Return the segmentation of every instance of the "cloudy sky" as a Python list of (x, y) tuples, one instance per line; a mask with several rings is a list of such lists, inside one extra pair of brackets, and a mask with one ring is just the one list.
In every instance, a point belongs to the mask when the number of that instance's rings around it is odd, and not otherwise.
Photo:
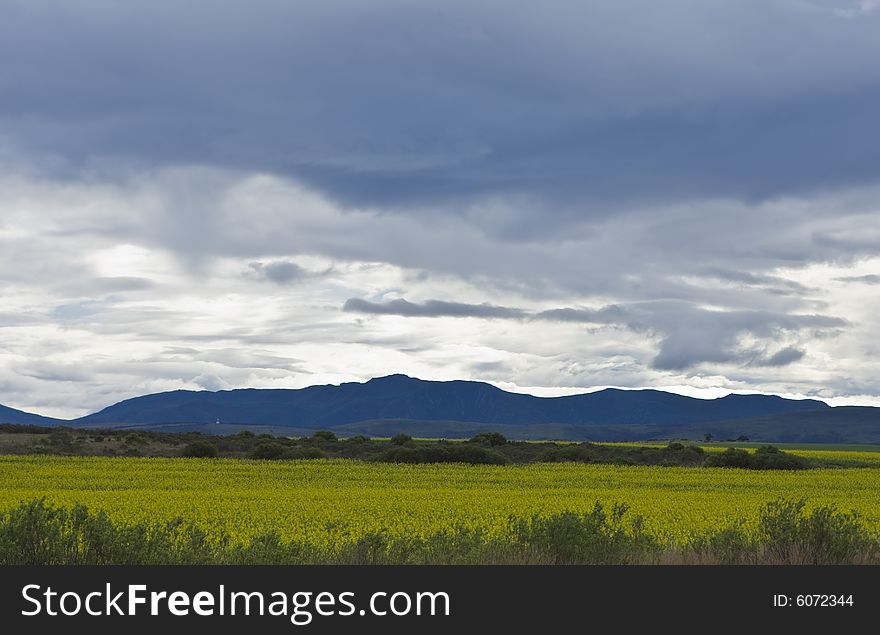
[(49, 415), (76, 416), (137, 394), (181, 388), (291, 387), (356, 380), (397, 372), (429, 379), (481, 379), (514, 390), (556, 395), (607, 386), (661, 387), (704, 397), (744, 390), (818, 396), (835, 403), (880, 404), (880, 6), (878, 0), (610, 0), (541, 2), (368, 0), (230, 1), (0, 0), (0, 403)]

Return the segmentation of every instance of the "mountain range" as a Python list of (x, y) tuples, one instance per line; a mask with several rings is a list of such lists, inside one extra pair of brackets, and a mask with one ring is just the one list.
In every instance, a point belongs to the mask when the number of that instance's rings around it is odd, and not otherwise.
[(67, 421), (49, 418), (0, 406), (0, 422), (23, 424), (194, 430), (216, 433), (233, 433), (247, 428), (277, 434), (300, 435), (327, 428), (342, 436), (357, 434), (386, 436), (400, 432), (429, 437), (466, 437), (481, 431), (499, 431), (513, 439), (628, 440), (656, 438), (702, 438), (707, 433), (719, 438), (746, 436), (755, 441), (880, 442), (880, 407), (831, 407), (822, 401), (788, 399), (772, 395), (734, 394), (714, 399), (700, 399), (657, 390), (608, 389), (555, 398), (508, 392), (489, 384), (475, 381), (427, 381), (395, 374), (362, 382), (315, 386), (299, 389), (242, 389), (223, 391), (174, 391), (131, 398), (81, 418)]

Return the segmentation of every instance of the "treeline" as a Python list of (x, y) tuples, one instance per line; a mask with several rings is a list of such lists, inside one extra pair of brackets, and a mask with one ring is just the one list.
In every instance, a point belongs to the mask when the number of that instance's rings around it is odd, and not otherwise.
[(123, 456), (191, 457), (196, 458), (242, 458), (260, 460), (279, 460), (343, 458), (375, 462), (410, 463), (522, 464), (542, 462), (574, 462), (624, 465), (703, 466), (737, 467), (752, 469), (803, 469), (811, 466), (803, 459), (783, 452), (771, 446), (766, 446), (753, 453), (742, 450), (729, 450), (719, 455), (707, 453), (699, 446), (674, 442), (664, 447), (582, 443), (510, 441), (497, 432), (481, 433), (465, 441), (414, 439), (404, 433), (389, 439), (377, 439), (361, 436), (340, 439), (331, 431), (320, 431), (308, 437), (288, 438), (246, 431), (226, 436), (211, 436), (193, 432), (179, 433), (121, 430), (93, 430), (0, 425), (0, 453)]
[(257, 536), (243, 544), (234, 543), (224, 534), (210, 534), (194, 524), (181, 520), (120, 525), (101, 512), (95, 513), (80, 505), (72, 508), (54, 507), (41, 499), (27, 502), (0, 514), (0, 565), (224, 564), (740, 564), (880, 564), (880, 535), (867, 529), (858, 515), (822, 506), (807, 512), (804, 501), (778, 500), (761, 508), (756, 526), (750, 530), (743, 521), (718, 530), (693, 534), (688, 540), (672, 542), (647, 531), (644, 519), (630, 515), (626, 506), (618, 503), (608, 508), (598, 503), (590, 512), (511, 518), (503, 532), (490, 535), (479, 529), (456, 527), (426, 536), (395, 536), (375, 531), (329, 547), (301, 541), (284, 541), (276, 531)]

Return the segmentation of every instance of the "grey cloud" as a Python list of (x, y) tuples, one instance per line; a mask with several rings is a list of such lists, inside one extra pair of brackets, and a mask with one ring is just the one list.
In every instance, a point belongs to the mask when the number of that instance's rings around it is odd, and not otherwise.
[(276, 261), (274, 262), (264, 263), (256, 262), (250, 264), (250, 268), (259, 276), (278, 284), (287, 284), (303, 278), (309, 273), (294, 262), (286, 261)]
[[(563, 1), (512, 7), (500, 0), (400, 3), (395, 0), (285, 3), (257, 0), (248, 4), (162, 1), (111, 8), (96, 0), (76, 2), (5, 3), (0, 11), (0, 62), (7, 87), (0, 110), (0, 126), (9, 146), (21, 154), (54, 156), (75, 165), (144, 165), (203, 164), (291, 175), (348, 204), (413, 209), (485, 195), (507, 194), (555, 201), (558, 221), (656, 201), (725, 198), (747, 201), (875, 180), (880, 174), (880, 160), (874, 150), (880, 95), (871, 63), (880, 53), (880, 16), (872, 12), (851, 20), (782, 0), (746, 6), (733, 0), (619, 3), (611, 0), (580, 4)], [(548, 225), (528, 215), (517, 232), (534, 232)]]
[(798, 315), (782, 314), (765, 311), (712, 311), (681, 303), (658, 303), (654, 308), (649, 304), (638, 308), (648, 314), (642, 319), (661, 335), (659, 350), (652, 363), (653, 368), (664, 370), (682, 370), (702, 362), (747, 364), (752, 353), (740, 344), (739, 338), (748, 335), (764, 340), (770, 340), (785, 334), (797, 334), (811, 329), (819, 332), (842, 328), (848, 323), (841, 318), (818, 315)]
[(94, 371), (80, 363), (58, 363), (47, 360), (31, 360), (26, 365), (22, 364), (17, 367), (17, 371), (24, 376), (40, 380), (54, 382), (84, 382), (94, 379)]
[(114, 277), (78, 278), (55, 285), (57, 293), (62, 296), (94, 297), (106, 294), (146, 291), (153, 289), (157, 284), (149, 278), (130, 276), (116, 276)]
[(96, 287), (105, 291), (126, 291), (152, 289), (156, 284), (150, 279), (141, 277), (121, 276), (116, 277), (104, 277), (98, 278), (93, 281)]
[(143, 361), (150, 362), (166, 362), (195, 361), (216, 363), (230, 368), (251, 369), (281, 369), (302, 371), (300, 365), (304, 360), (276, 355), (269, 352), (251, 348), (194, 349), (185, 347), (169, 347), (162, 354)]
[(455, 303), (432, 300), (417, 304), (401, 299), (379, 304), (353, 298), (346, 301), (343, 311), (414, 317), (473, 317), (515, 319), (529, 318), (535, 320), (621, 326), (659, 338), (658, 351), (652, 362), (652, 367), (659, 370), (683, 370), (704, 362), (746, 365), (783, 366), (798, 360), (805, 354), (801, 349), (789, 347), (759, 361), (752, 350), (740, 344), (739, 337), (749, 335), (766, 340), (785, 334), (797, 334), (812, 329), (818, 333), (832, 331), (848, 325), (846, 320), (831, 316), (775, 313), (768, 311), (727, 311), (707, 310), (691, 303), (672, 301), (634, 303), (626, 305), (611, 305), (597, 309), (563, 308), (529, 312), (519, 308)]
[(343, 311), (384, 315), (396, 315), (410, 317), (462, 317), (519, 319), (527, 315), (523, 310), (487, 304), (470, 304), (437, 300), (428, 300), (423, 303), (415, 303), (409, 302), (404, 299), (398, 299), (380, 303), (371, 302), (357, 298), (350, 298), (343, 304)]
[[(818, 315), (783, 314), (767, 311), (742, 310), (726, 311), (707, 310), (686, 302), (663, 301), (630, 304), (624, 307), (614, 306), (594, 310), (565, 309), (545, 311), (535, 316), (544, 319), (555, 319), (592, 324), (622, 324), (634, 330), (656, 333), (660, 338), (658, 353), (651, 363), (658, 370), (682, 370), (703, 362), (744, 364), (750, 362), (751, 352), (741, 347), (737, 339), (747, 334), (764, 339), (769, 339), (780, 333), (798, 333), (807, 329), (823, 331), (844, 327), (848, 323), (841, 318)], [(765, 364), (777, 366), (796, 361), (794, 349), (788, 349), (768, 359)]]
[(880, 284), (880, 275), (872, 274), (866, 274), (868, 275), (854, 276), (845, 276), (836, 278), (838, 281), (850, 283), (860, 283), (870, 285), (876, 285)]
[(760, 365), (774, 367), (785, 366), (801, 360), (806, 354), (804, 350), (791, 346), (780, 350), (768, 357), (760, 359), (756, 365)]
[(567, 322), (574, 322), (596, 324), (605, 324), (631, 322), (634, 317), (632, 313), (619, 306), (613, 305), (596, 309), (587, 309), (565, 308), (553, 309), (542, 311), (534, 315), (534, 319)]
[(749, 285), (771, 287), (776, 287), (778, 291), (786, 293), (799, 293), (801, 294), (809, 292), (809, 288), (795, 281), (785, 279), (778, 276), (769, 275), (744, 271), (729, 270), (716, 267), (710, 267), (698, 272), (703, 275), (721, 280)]

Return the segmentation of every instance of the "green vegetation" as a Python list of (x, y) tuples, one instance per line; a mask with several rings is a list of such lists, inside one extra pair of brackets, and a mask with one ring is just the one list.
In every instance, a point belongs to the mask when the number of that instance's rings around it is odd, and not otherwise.
[(180, 454), (184, 457), (199, 458), (216, 458), (218, 455), (217, 447), (213, 444), (207, 441), (196, 441), (186, 445), (182, 450)]
[(699, 563), (849, 564), (880, 562), (880, 536), (869, 532), (856, 514), (839, 512), (832, 507), (820, 507), (806, 513), (804, 501), (777, 500), (761, 508), (757, 528), (749, 530), (742, 521), (717, 530), (693, 534), (685, 543), (666, 540), (646, 530), (642, 518), (629, 516), (627, 505), (616, 504), (607, 509), (598, 502), (587, 512), (563, 512), (547, 516), (510, 517), (503, 533), (493, 535), (459, 526), (422, 536), (396, 537), (382, 531), (369, 532), (351, 540), (330, 545), (282, 539), (274, 530), (254, 537), (245, 543), (234, 543), (225, 533), (211, 533), (183, 519), (122, 525), (111, 520), (104, 512), (91, 513), (84, 505), (61, 509), (37, 498), (0, 514), (0, 565), (213, 564), (462, 564), (489, 563), (566, 564)]
[(728, 467), (748, 469), (778, 470), (792, 470), (805, 469), (810, 466), (807, 461), (800, 457), (786, 453), (773, 446), (760, 446), (752, 453), (743, 449), (729, 448), (722, 452), (709, 455), (704, 464), (710, 467)]
[(753, 469), (799, 469), (823, 465), (820, 458), (800, 459), (766, 445), (752, 455), (743, 450), (731, 450), (720, 457), (709, 456), (700, 446), (675, 442), (664, 445), (651, 445), (510, 441), (497, 431), (480, 433), (467, 440), (415, 439), (406, 434), (398, 434), (388, 439), (373, 439), (360, 435), (340, 440), (333, 431), (319, 431), (308, 437), (295, 438), (281, 437), (244, 431), (231, 436), (210, 436), (197, 433), (176, 433), (149, 431), (97, 430), (0, 425), (0, 453), (97, 456), (224, 458), (243, 458), (259, 460), (285, 460), (339, 458), (388, 463), (460, 463), (492, 465), (570, 462), (622, 465), (699, 466), (723, 466)]

